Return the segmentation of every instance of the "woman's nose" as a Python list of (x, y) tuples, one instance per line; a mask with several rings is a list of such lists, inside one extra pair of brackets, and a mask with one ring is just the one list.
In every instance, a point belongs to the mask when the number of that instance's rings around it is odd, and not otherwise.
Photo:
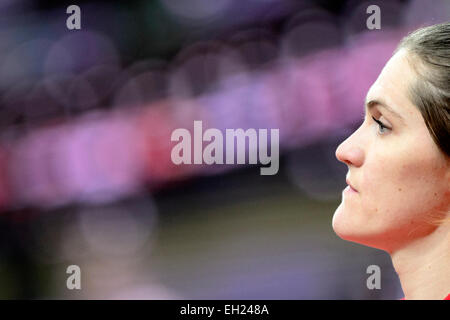
[(341, 143), (336, 150), (336, 158), (340, 161), (348, 165), (352, 165), (356, 167), (360, 167), (364, 161), (364, 153), (360, 146), (356, 145), (352, 139), (351, 140), (352, 136)]

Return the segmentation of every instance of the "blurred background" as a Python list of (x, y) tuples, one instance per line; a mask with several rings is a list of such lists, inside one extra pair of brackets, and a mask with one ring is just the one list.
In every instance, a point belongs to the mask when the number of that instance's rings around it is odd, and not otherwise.
[[(399, 299), (403, 294), (387, 253), (341, 240), (332, 230), (331, 219), (341, 199), (347, 167), (335, 160), (335, 148), (362, 122), (364, 96), (402, 37), (418, 27), (450, 20), (450, 2), (446, 0), (335, 1), (329, 0), (185, 0), (74, 1), (0, 0), (0, 299)], [(258, 165), (174, 165), (171, 160), (171, 132), (177, 128), (193, 129), (193, 120), (202, 120), (205, 128), (278, 128), (280, 133), (280, 170), (276, 176), (261, 176)], [(81, 8), (81, 30), (68, 30), (66, 8), (73, 3)], [(66, 268), (73, 264), (80, 266), (82, 290), (68, 290)], [(367, 30), (367, 6), (374, 4), (381, 8), (381, 30)], [(366, 268), (374, 264), (381, 267), (381, 290), (368, 290)]]

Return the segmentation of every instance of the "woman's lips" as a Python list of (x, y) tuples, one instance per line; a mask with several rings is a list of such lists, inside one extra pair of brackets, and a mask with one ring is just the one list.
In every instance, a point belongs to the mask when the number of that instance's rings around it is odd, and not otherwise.
[(349, 195), (356, 195), (358, 192), (354, 190), (351, 186), (347, 186), (344, 190), (343, 193)]
[(350, 191), (358, 193), (356, 192), (358, 192), (352, 185), (347, 178), (346, 182), (348, 185), (348, 187), (346, 189), (348, 188), (349, 190)]

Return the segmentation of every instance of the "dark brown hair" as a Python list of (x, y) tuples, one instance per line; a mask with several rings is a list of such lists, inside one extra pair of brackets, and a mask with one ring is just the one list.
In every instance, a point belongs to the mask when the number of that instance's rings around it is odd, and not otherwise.
[(435, 142), (442, 151), (448, 156), (450, 156), (450, 23), (443, 23), (419, 29), (406, 36), (400, 43), (394, 53), (398, 52), (401, 49), (406, 49), (410, 55), (410, 63), (417, 73), (418, 77), (410, 87), (410, 97), (413, 103), (417, 106), (423, 117), (430, 133)]

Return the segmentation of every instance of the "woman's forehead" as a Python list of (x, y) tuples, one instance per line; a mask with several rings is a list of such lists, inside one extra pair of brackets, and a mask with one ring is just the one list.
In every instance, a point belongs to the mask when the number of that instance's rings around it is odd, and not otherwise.
[(405, 50), (401, 50), (391, 57), (382, 70), (376, 82), (380, 83), (384, 87), (398, 91), (398, 90), (403, 89), (406, 91), (411, 83), (415, 80), (417, 76), (414, 70), (411, 65), (408, 52)]
[(374, 101), (383, 101), (394, 110), (401, 115), (414, 114), (418, 111), (410, 99), (409, 94), (410, 86), (416, 78), (415, 72), (411, 66), (408, 58), (408, 54), (405, 50), (401, 50), (394, 55), (387, 63), (377, 79), (368, 92), (366, 101), (376, 100)]

